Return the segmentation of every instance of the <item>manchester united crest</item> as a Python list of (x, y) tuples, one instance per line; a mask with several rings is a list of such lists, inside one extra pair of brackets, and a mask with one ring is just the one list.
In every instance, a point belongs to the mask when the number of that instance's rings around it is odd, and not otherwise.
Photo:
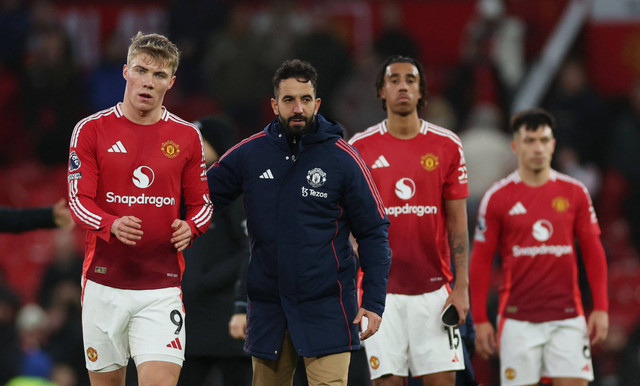
[(552, 206), (557, 212), (562, 213), (566, 211), (569, 207), (569, 201), (567, 198), (559, 196), (559, 197), (554, 198), (552, 201)]
[(93, 362), (97, 361), (98, 357), (97, 351), (92, 347), (89, 347), (86, 352), (87, 352), (87, 356), (90, 361)]
[(508, 380), (512, 380), (515, 379), (516, 375), (516, 370), (510, 367), (505, 370), (505, 376)]
[(379, 365), (380, 365), (379, 360), (376, 356), (371, 356), (369, 362), (372, 369), (378, 369)]
[(306, 178), (309, 185), (315, 188), (321, 187), (326, 182), (327, 176), (325, 172), (320, 168), (316, 168), (309, 170)]
[(162, 143), (161, 148), (162, 153), (167, 157), (170, 158), (174, 158), (178, 156), (180, 152), (179, 145), (173, 141), (172, 140), (168, 140), (168, 141)]
[(438, 157), (432, 153), (428, 153), (421, 157), (421, 164), (426, 171), (431, 171), (435, 170), (438, 166), (439, 164)]

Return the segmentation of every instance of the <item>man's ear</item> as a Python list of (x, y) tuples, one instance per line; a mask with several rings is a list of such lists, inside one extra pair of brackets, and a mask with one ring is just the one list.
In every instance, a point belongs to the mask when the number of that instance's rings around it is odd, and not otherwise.
[(274, 115), (278, 116), (279, 115), (279, 111), (277, 103), (277, 100), (275, 98), (271, 98), (271, 106), (274, 113)]

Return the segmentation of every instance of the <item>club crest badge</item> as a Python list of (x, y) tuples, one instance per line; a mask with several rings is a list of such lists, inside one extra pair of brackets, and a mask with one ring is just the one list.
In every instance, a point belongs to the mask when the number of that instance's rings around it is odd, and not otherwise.
[(314, 168), (314, 169), (309, 170), (306, 178), (309, 185), (313, 187), (313, 188), (317, 188), (323, 186), (326, 181), (327, 176), (326, 175), (326, 174), (322, 169), (318, 168)]
[(173, 141), (172, 140), (168, 140), (168, 141), (162, 143), (161, 146), (161, 150), (164, 155), (169, 158), (174, 158), (178, 156), (180, 152), (179, 145)]
[(432, 153), (428, 153), (421, 157), (421, 164), (426, 171), (431, 171), (435, 170), (438, 166), (439, 164), (438, 157)]

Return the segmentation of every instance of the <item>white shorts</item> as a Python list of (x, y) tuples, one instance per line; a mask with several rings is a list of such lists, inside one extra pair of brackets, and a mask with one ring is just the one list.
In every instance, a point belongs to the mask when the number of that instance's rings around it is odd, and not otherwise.
[(585, 319), (581, 316), (563, 320), (535, 323), (505, 318), (500, 335), (500, 351), (501, 385), (524, 385), (537, 384), (542, 377), (557, 378), (561, 377), (580, 378), (590, 381), (594, 379), (591, 359), (590, 346)]
[[(445, 328), (439, 318), (448, 295), (448, 289), (444, 286), (437, 290), (426, 294), (414, 295), (386, 294), (386, 305), (380, 328), (377, 333), (367, 339), (364, 343), (371, 373), (371, 379), (376, 379), (388, 374), (407, 377), (409, 368), (413, 376), (417, 376), (448, 371), (455, 371), (464, 369), (464, 360), (462, 348), (463, 343), (458, 329)], [(363, 331), (367, 324), (363, 323)]]
[(82, 323), (86, 366), (88, 370), (95, 372), (107, 372), (116, 370), (127, 365), (131, 356), (137, 365), (147, 361), (161, 361), (175, 363), (181, 366), (184, 360), (185, 344), (185, 315), (181, 297), (181, 289), (177, 287), (149, 290), (129, 290), (110, 287), (87, 280), (83, 288)]

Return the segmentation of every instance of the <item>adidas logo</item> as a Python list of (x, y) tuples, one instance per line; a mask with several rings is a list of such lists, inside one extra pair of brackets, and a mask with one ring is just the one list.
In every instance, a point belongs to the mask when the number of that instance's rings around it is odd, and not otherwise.
[(519, 200), (509, 211), (508, 214), (511, 216), (523, 214), (526, 214), (527, 212), (526, 208), (523, 205)]
[(452, 359), (452, 363), (455, 363), (460, 362), (459, 357), (458, 359), (457, 353), (454, 353), (454, 358)]
[(270, 169), (267, 169), (266, 171), (262, 173), (259, 177), (261, 179), (274, 179), (274, 177)]
[(372, 169), (378, 168), (389, 167), (390, 167), (390, 164), (389, 163), (384, 156), (385, 155), (381, 155), (381, 156), (377, 158), (372, 167)]
[(127, 151), (123, 145), (121, 141), (117, 141), (112, 147), (108, 149), (108, 152), (121, 153), (127, 153)]
[(182, 348), (181, 344), (179, 340), (179, 338), (176, 338), (168, 344), (165, 346), (167, 347), (182, 350)]

